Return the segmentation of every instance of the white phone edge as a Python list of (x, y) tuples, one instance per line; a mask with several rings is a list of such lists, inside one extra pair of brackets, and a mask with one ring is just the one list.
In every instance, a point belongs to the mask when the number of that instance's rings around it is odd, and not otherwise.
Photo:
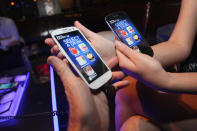
[[(58, 29), (51, 32), (52, 39), (53, 39), (59, 48), (59, 49), (61, 52), (66, 58), (75, 70), (87, 85), (92, 89), (97, 89), (104, 85), (106, 83), (111, 79), (112, 75), (112, 73), (108, 66), (107, 66), (100, 56), (96, 51), (91, 45), (90, 43), (79, 29), (73, 26), (69, 27), (67, 27)], [(57, 40), (56, 41), (55, 35), (59, 35), (61, 34), (71, 32), (76, 30), (79, 31), (82, 35), (92, 48), (101, 60), (103, 63), (108, 69), (108, 71), (98, 78), (91, 83), (89, 84), (78, 69), (70, 58), (64, 50), (63, 48)]]

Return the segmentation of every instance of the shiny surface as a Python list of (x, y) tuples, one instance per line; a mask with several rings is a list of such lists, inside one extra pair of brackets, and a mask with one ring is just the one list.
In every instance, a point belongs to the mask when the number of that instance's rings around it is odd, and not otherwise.
[[(52, 109), (53, 111), (57, 111), (58, 110), (57, 107), (56, 98), (55, 83), (54, 76), (54, 72), (52, 67), (50, 67), (50, 74), (51, 88), (51, 93), (52, 105)], [(54, 131), (59, 131), (58, 118), (57, 114), (56, 116), (55, 114), (53, 117)]]
[[(29, 84), (22, 98), (21, 103), (19, 107), (17, 115), (20, 116), (31, 114), (34, 114), (46, 112), (50, 112), (52, 111), (51, 106), (52, 108), (51, 101), (50, 89), (50, 85), (49, 81), (44, 83), (40, 83), (40, 81), (36, 75), (35, 74), (31, 74)], [(53, 129), (53, 117), (50, 113), (49, 115), (44, 115), (32, 117), (28, 118), (14, 119), (1, 123), (0, 124), (0, 130), (3, 131), (11, 131), (15, 130), (19, 131), (36, 131), (34, 130), (41, 131), (52, 131)]]

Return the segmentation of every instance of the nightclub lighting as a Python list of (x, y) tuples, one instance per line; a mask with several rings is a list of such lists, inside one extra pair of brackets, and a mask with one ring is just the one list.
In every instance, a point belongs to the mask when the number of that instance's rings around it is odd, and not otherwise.
[[(52, 106), (53, 111), (57, 111), (56, 95), (55, 87), (54, 72), (52, 67), (50, 65), (50, 74), (51, 88), (51, 92)], [(53, 116), (54, 130), (55, 131), (59, 131), (58, 117), (59, 116), (55, 115)]]
[(13, 2), (11, 2), (10, 5), (13, 6), (16, 4)]

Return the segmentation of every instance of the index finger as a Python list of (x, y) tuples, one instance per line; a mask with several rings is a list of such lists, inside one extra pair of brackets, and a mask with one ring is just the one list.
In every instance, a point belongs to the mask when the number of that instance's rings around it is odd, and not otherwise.
[(118, 59), (116, 55), (115, 57), (111, 58), (107, 63), (107, 64), (109, 67), (111, 69), (117, 65), (118, 65)]
[(56, 46), (56, 44), (52, 38), (46, 38), (45, 41), (45, 43), (51, 47), (53, 47), (55, 44)]
[(115, 40), (116, 51), (117, 49), (119, 51), (130, 59), (135, 63), (135, 59), (139, 58), (140, 53), (138, 53), (138, 52), (133, 50), (129, 47), (123, 43), (117, 40)]

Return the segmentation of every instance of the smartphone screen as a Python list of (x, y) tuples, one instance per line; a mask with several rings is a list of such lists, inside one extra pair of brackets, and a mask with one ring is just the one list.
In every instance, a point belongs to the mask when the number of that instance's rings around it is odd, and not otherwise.
[(15, 87), (18, 86), (18, 82), (13, 82), (9, 83), (1, 83), (0, 86), (0, 90), (10, 89)]
[(128, 15), (124, 12), (114, 12), (116, 13), (109, 14), (109, 15), (105, 17), (105, 19), (107, 23), (111, 29), (120, 40), (131, 48), (135, 50), (139, 50), (137, 46), (138, 45), (143, 41), (143, 38), (140, 33), (139, 33), (137, 29), (128, 17)]
[(63, 34), (55, 35), (55, 37), (72, 61), (76, 66), (86, 80), (89, 84), (91, 83), (98, 78), (108, 71), (110, 71), (109, 70), (97, 54), (94, 50), (89, 44), (83, 36), (78, 30), (77, 30)]

